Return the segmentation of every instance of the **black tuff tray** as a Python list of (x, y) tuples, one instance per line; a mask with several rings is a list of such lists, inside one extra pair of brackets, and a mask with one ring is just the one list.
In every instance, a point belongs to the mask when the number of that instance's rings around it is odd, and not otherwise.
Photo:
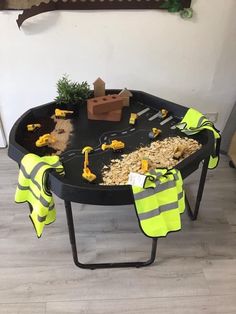
[[(162, 132), (158, 139), (160, 140), (170, 136), (177, 136), (186, 137), (180, 131), (171, 129), (172, 125), (180, 121), (185, 114), (188, 108), (157, 97), (141, 91), (132, 90), (133, 95), (130, 106), (123, 109), (122, 118), (120, 122), (93, 121), (87, 119), (87, 108), (86, 104), (79, 105), (71, 117), (74, 129), (70, 142), (66, 150), (60, 157), (65, 169), (65, 176), (63, 177), (57, 174), (53, 171), (49, 173), (48, 182), (50, 189), (59, 197), (64, 200), (86, 204), (103, 205), (124, 205), (134, 203), (132, 190), (130, 185), (116, 186), (110, 186), (98, 185), (102, 181), (101, 174), (101, 170), (103, 166), (108, 164), (111, 159), (120, 158), (123, 153), (128, 153), (143, 145), (148, 145), (150, 141), (148, 134), (152, 127), (162, 128)], [(53, 115), (55, 108), (68, 109), (72, 109), (67, 106), (59, 106), (54, 102), (33, 108), (24, 113), (14, 124), (10, 133), (8, 156), (19, 164), (26, 153), (34, 153), (42, 156), (46, 154), (50, 154), (53, 150), (47, 147), (37, 148), (34, 143), (39, 136), (53, 130), (54, 126), (53, 120), (49, 117)], [(205, 130), (200, 133), (192, 137), (200, 142), (202, 145), (201, 149), (182, 161), (176, 166), (181, 172), (184, 179), (198, 168), (200, 163), (212, 153), (214, 146), (214, 138), (212, 132)], [(91, 146), (95, 149), (89, 156), (89, 166), (93, 172), (98, 176), (94, 183), (89, 183), (83, 180), (82, 176), (83, 160), (83, 156), (80, 150), (85, 146)], [(113, 139), (121, 140), (125, 142), (126, 146), (122, 153), (116, 153), (110, 150), (106, 151), (101, 151), (100, 146), (104, 141), (108, 142)], [(151, 121), (147, 120), (162, 108), (167, 109), (174, 119), (162, 126), (159, 124), (162, 120), (158, 118)], [(132, 127), (129, 123), (129, 117), (131, 112), (139, 112), (146, 108), (150, 108), (147, 112), (139, 117), (136, 124)], [(43, 127), (33, 133), (27, 132), (26, 127), (28, 123), (41, 123)], [(107, 94), (119, 93), (121, 91), (116, 89), (114, 90), (106, 90)]]

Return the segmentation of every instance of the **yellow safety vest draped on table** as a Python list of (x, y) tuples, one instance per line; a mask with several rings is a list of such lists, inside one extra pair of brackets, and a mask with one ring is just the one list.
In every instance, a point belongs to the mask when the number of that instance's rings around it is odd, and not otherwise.
[(213, 169), (218, 165), (219, 159), (219, 155), (220, 143), (221, 139), (220, 132), (215, 128), (213, 123), (208, 120), (203, 114), (196, 110), (190, 107), (181, 122), (176, 125), (176, 127), (180, 129), (181, 131), (187, 135), (192, 135), (197, 133), (205, 129), (207, 129), (213, 132), (214, 138), (215, 140), (214, 151), (210, 158), (208, 166), (209, 169)]
[(40, 157), (34, 154), (28, 154), (23, 157), (21, 162), (19, 175), (18, 180), (18, 184), (15, 195), (15, 200), (17, 203), (26, 202), (30, 203), (32, 207), (32, 211), (30, 214), (30, 218), (32, 221), (36, 231), (38, 237), (41, 236), (45, 225), (47, 225), (55, 221), (56, 217), (56, 212), (53, 198), (51, 192), (47, 188), (46, 182), (49, 169), (54, 169), (58, 172), (63, 173), (63, 167), (60, 161), (58, 156), (50, 156)]
[(180, 214), (184, 212), (185, 208), (185, 196), (183, 188), (183, 183), (181, 173), (176, 169), (158, 169), (146, 174), (146, 180), (143, 188), (138, 186), (132, 186), (136, 210), (140, 225), (141, 228), (145, 235), (152, 237), (157, 237), (166, 236), (168, 232), (180, 230), (181, 226)]

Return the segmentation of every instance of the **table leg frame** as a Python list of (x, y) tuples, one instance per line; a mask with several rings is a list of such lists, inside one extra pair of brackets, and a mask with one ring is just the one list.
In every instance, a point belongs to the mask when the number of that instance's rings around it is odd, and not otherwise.
[(114, 268), (131, 267), (135, 267), (137, 268), (147, 266), (151, 264), (155, 261), (156, 256), (157, 242), (157, 238), (152, 238), (152, 243), (151, 254), (149, 259), (145, 261), (129, 262), (123, 262), (101, 263), (83, 263), (79, 262), (76, 242), (74, 226), (72, 209), (71, 202), (67, 201), (64, 201), (65, 205), (67, 220), (68, 227), (70, 240), (72, 250), (73, 258), (75, 265), (81, 268), (87, 269), (91, 269)]
[[(92, 269), (112, 268), (133, 267), (137, 268), (147, 266), (151, 264), (155, 261), (157, 248), (157, 238), (152, 238), (152, 243), (151, 254), (149, 259), (145, 261), (127, 262), (122, 262), (100, 263), (81, 263), (78, 259), (77, 245), (76, 242), (74, 224), (72, 209), (71, 202), (69, 201), (64, 201), (66, 212), (70, 241), (72, 250), (73, 258), (75, 265), (81, 268), (86, 269)], [(191, 209), (189, 202), (186, 196), (185, 197), (188, 214), (191, 220), (196, 220), (198, 216), (199, 210), (204, 188), (208, 168), (209, 158), (208, 156), (203, 162), (202, 170), (200, 179), (198, 189), (197, 195), (195, 203), (194, 210)]]
[(204, 159), (202, 168), (201, 175), (199, 183), (198, 190), (194, 207), (192, 210), (187, 197), (185, 193), (185, 196), (186, 206), (188, 214), (191, 220), (197, 220), (200, 205), (204, 189), (205, 183), (206, 178), (207, 174), (209, 159), (209, 157), (208, 157)]

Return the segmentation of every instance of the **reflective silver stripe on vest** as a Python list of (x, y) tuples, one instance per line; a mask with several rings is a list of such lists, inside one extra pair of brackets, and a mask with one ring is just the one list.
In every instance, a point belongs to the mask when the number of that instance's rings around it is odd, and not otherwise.
[(53, 210), (55, 205), (53, 202), (49, 207), (49, 211)]
[(149, 172), (150, 174), (156, 176), (156, 178), (158, 178), (162, 176), (163, 175), (164, 175), (162, 172), (158, 171), (157, 172), (153, 169), (152, 168)]
[[(35, 177), (37, 173), (41, 167), (47, 165), (45, 166), (50, 166), (50, 165), (44, 162), (40, 162), (34, 167), (30, 174), (27, 173), (25, 167), (21, 164), (20, 170), (21, 170), (25, 178), (29, 179), (33, 183), (37, 186), (37, 188), (41, 191), (42, 188), (40, 184), (36, 181)], [(60, 161), (59, 161), (55, 163), (50, 167), (57, 167), (61, 165)]]
[[(38, 217), (37, 218), (40, 223), (44, 222), (45, 220), (46, 222), (47, 216), (47, 215), (42, 217), (38, 215)], [(54, 208), (54, 203), (49, 207), (49, 211), (53, 210)]]
[(40, 223), (44, 222), (45, 221), (46, 221), (47, 216), (43, 216), (43, 217), (38, 216), (38, 218), (37, 218)]
[(148, 172), (152, 175), (156, 175), (156, 173), (154, 169), (152, 169)]
[(143, 220), (152, 218), (159, 215), (163, 212), (174, 209), (177, 209), (178, 207), (178, 202), (174, 202), (172, 203), (160, 206), (157, 208), (145, 213), (139, 213), (138, 215), (140, 220)]
[(179, 177), (177, 173), (174, 173), (173, 175), (175, 180), (177, 180), (175, 181), (179, 180)]
[[(61, 164), (59, 160), (58, 162), (57, 162), (52, 165), (48, 164), (45, 162), (41, 162), (36, 165), (32, 170), (30, 174), (27, 173), (25, 167), (21, 164), (20, 170), (22, 170), (23, 174), (27, 179), (32, 179), (32, 181), (35, 177), (37, 173), (42, 166), (47, 166), (55, 168), (61, 166)], [(38, 184), (37, 180), (36, 182), (35, 180), (36, 184)]]
[(202, 131), (206, 129), (206, 127), (212, 128), (212, 124), (210, 124), (206, 122), (204, 123), (199, 127), (191, 127), (187, 129), (182, 130), (182, 132), (183, 132), (188, 135), (192, 135), (197, 133), (198, 132)]
[(213, 127), (214, 127), (214, 124), (210, 121), (208, 120), (202, 123), (201, 128), (206, 126)]
[(176, 185), (175, 181), (169, 181), (156, 186), (153, 190), (153, 188), (149, 188), (134, 194), (134, 196), (135, 200), (139, 200), (156, 194), (156, 193), (172, 188), (176, 186)]
[[(25, 191), (27, 190), (31, 192), (36, 199), (40, 201), (40, 203), (45, 207), (49, 207), (50, 209), (50, 202), (46, 201), (41, 194), (40, 197), (37, 197), (33, 191), (30, 187), (25, 187), (21, 185), (20, 186), (19, 182), (17, 186), (19, 190), (23, 190)], [(53, 205), (54, 207), (54, 204)]]
[(47, 165), (45, 162), (40, 162), (38, 163), (37, 163), (33, 169), (32, 169), (30, 174), (30, 178), (36, 178), (34, 177), (38, 174), (37, 173), (41, 167)]
[(183, 131), (185, 134), (190, 136), (195, 134), (203, 130), (201, 129), (196, 129), (192, 131), (186, 130)]
[(199, 128), (202, 124), (203, 121), (207, 119), (206, 118), (205, 116), (201, 116), (197, 124), (196, 128)]
[(184, 194), (183, 191), (179, 193), (178, 194), (178, 200), (182, 199)]
[(40, 185), (35, 179), (36, 178), (31, 178), (31, 174), (30, 176), (26, 171), (25, 167), (22, 165), (21, 165), (20, 169), (22, 172), (25, 178), (31, 180), (33, 184), (34, 183), (36, 185), (39, 190), (41, 190), (41, 186)]
[(59, 161), (51, 165), (45, 162), (41, 162), (37, 163), (35, 167), (32, 170), (30, 174), (30, 176), (31, 178), (36, 176), (37, 173), (42, 166), (47, 166), (55, 168), (61, 165), (61, 164)]

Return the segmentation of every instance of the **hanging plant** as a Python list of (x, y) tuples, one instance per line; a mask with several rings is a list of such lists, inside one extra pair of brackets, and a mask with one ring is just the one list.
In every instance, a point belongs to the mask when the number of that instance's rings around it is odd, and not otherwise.
[(185, 19), (189, 19), (192, 18), (193, 14), (193, 12), (192, 8), (184, 8), (184, 9), (180, 11), (180, 14), (181, 18)]
[(180, 0), (165, 0), (165, 1), (161, 6), (161, 8), (166, 9), (170, 12), (173, 13), (178, 12), (182, 9), (183, 9), (182, 5)]
[(165, 0), (165, 1), (161, 6), (162, 10), (163, 9), (169, 10), (167, 11), (173, 13), (179, 12), (182, 19), (188, 19), (192, 17), (193, 15), (193, 10), (190, 8), (184, 8), (182, 3), (181, 0)]

